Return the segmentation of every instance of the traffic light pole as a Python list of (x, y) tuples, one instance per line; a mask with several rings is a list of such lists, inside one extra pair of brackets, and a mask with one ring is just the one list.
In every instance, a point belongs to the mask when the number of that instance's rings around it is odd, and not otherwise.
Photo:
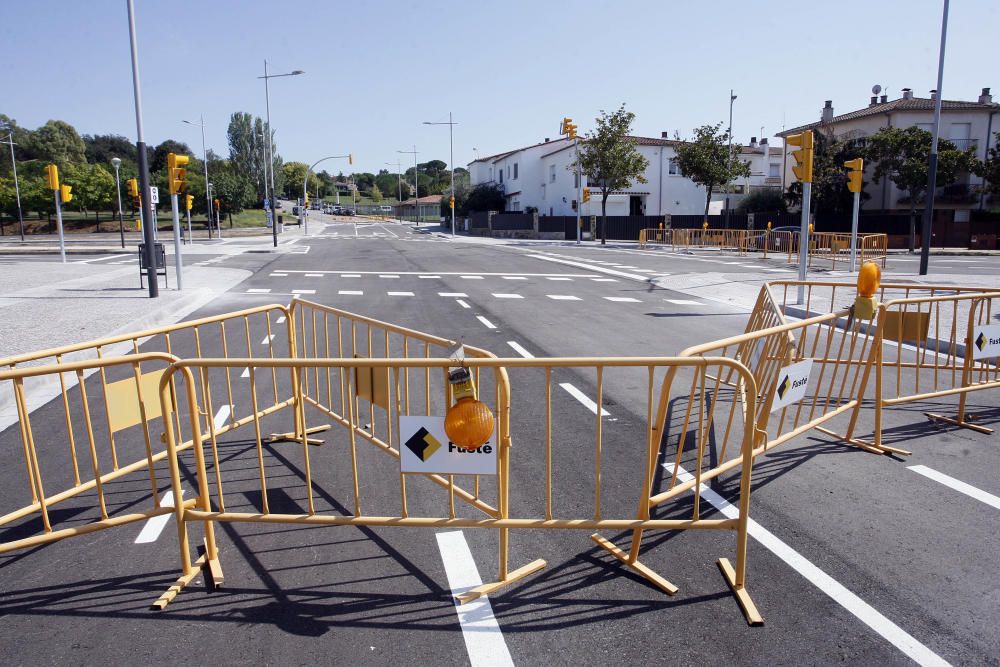
[(152, 218), (149, 192), (149, 174), (146, 145), (144, 141), (140, 87), (134, 14), (134, 0), (127, 0), (127, 6), (129, 25), (132, 72), (137, 130), (137, 152), (143, 226), (144, 250), (142, 261), (147, 273), (147, 281), (150, 299), (158, 297), (158, 284), (156, 276), (153, 231), (150, 222)]
[(576, 152), (577, 192), (578, 196), (577, 198), (576, 243), (581, 244), (581, 214), (583, 201), (582, 200), (582, 173), (579, 156), (579, 139), (575, 141)]
[(853, 197), (852, 226), (851, 238), (850, 263), (849, 269), (852, 273), (857, 270), (856, 264), (857, 254), (857, 242), (859, 218), (860, 196), (860, 192), (854, 192)]
[[(809, 226), (811, 191), (811, 182), (806, 181), (802, 183), (803, 188), (802, 193), (802, 216), (800, 225), (799, 246), (799, 264), (798, 279), (800, 283), (806, 280), (808, 258), (809, 240)], [(799, 284), (797, 292), (798, 304), (804, 304), (805, 300), (804, 292), (806, 287), (802, 284)]]
[(187, 222), (188, 238), (188, 243), (193, 244), (193, 234), (191, 220), (191, 214), (190, 209), (186, 209)]
[(57, 220), (57, 224), (60, 246), (60, 254), (62, 263), (66, 263), (65, 243), (61, 207), (60, 190), (53, 190), (54, 196)]
[(171, 202), (173, 229), (173, 233), (175, 249), (175, 266), (177, 289), (183, 290), (182, 277), (182, 260), (181, 237), (181, 229), (179, 220), (178, 199), (178, 194), (171, 194)]

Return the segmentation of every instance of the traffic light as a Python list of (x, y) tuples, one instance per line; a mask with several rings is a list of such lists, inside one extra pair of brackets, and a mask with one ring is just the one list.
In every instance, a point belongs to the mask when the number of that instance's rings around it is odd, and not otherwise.
[(349, 164), (353, 165), (353, 154), (349, 154), (348, 159), (349, 157)]
[(862, 157), (844, 162), (844, 166), (848, 168), (848, 188), (851, 193), (860, 193), (862, 190), (863, 162)]
[(575, 139), (577, 135), (576, 131), (578, 126), (572, 123), (572, 118), (564, 117), (560, 127), (560, 134), (566, 135), (570, 139)]
[(127, 187), (127, 194), (134, 199), (139, 199), (139, 191), (138, 180), (135, 178), (131, 178), (126, 181)]
[(62, 203), (66, 203), (70, 202), (73, 198), (72, 191), (72, 186), (63, 183), (60, 187), (60, 199)]
[(812, 182), (813, 178), (813, 134), (811, 130), (794, 135), (789, 135), (786, 139), (787, 143), (793, 146), (798, 146), (799, 150), (792, 151), (792, 155), (796, 163), (792, 168), (794, 175), (802, 182)]
[(449, 200), (449, 207), (452, 209), (456, 208), (455, 207), (455, 197), (452, 195)]
[(193, 206), (193, 202), (194, 198), (193, 195), (188, 194), (185, 198), (185, 207), (188, 211), (192, 210)]
[(60, 190), (58, 168), (56, 164), (49, 164), (44, 169), (45, 174), (48, 187), (51, 190)]
[(178, 155), (174, 153), (169, 153), (167, 157), (169, 191), (171, 195), (183, 193), (186, 188), (186, 171), (183, 167), (189, 163), (190, 159), (187, 155)]
[(590, 190), (589, 188), (583, 188), (582, 191), (582, 202), (585, 203), (589, 202), (591, 197)]

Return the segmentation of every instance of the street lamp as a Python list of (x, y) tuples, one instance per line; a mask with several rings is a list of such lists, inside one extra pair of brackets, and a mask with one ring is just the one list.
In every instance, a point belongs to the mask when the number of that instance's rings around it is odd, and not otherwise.
[(434, 122), (424, 121), (423, 124), (428, 125), (449, 125), (450, 157), (451, 187), (451, 199), (450, 203), (451, 213), (451, 230), (452, 236), (455, 236), (455, 208), (454, 203), (455, 191), (454, 174), (453, 151), (453, 126), (458, 123), (452, 121), (452, 113), (449, 112), (449, 122)]
[(120, 233), (121, 247), (125, 248), (122, 205), (120, 191), (120, 185), (119, 170), (122, 160), (117, 157), (112, 157), (111, 162), (115, 171), (116, 188), (118, 203), (118, 212)]
[(726, 211), (725, 226), (727, 230), (729, 228), (730, 204), (730, 200), (729, 196), (730, 188), (729, 170), (732, 163), (732, 126), (733, 104), (737, 97), (731, 88), (730, 95), (730, 102), (728, 134), (727, 167), (726, 166), (727, 173), (726, 194), (725, 207)]
[[(205, 127), (202, 115), (200, 118), (200, 122), (196, 124), (191, 121), (183, 120), (182, 122), (190, 125), (199, 126), (201, 130), (203, 153), (204, 175), (206, 186), (206, 205), (207, 203), (206, 213), (208, 220), (208, 238), (212, 239), (212, 207), (207, 185), (209, 181), (207, 155), (205, 139)], [(193, 244), (193, 237), (191, 241)]]
[(272, 78), (301, 75), (305, 72), (301, 70), (295, 70), (289, 73), (277, 74), (268, 74), (266, 58), (264, 61), (264, 75), (256, 78), (265, 80), (266, 116), (266, 132), (268, 153), (271, 164), (270, 194), (269, 201), (269, 213), (271, 220), (273, 243), (274, 247), (278, 246), (277, 235), (277, 224), (276, 217), (274, 213), (276, 204), (275, 195), (273, 159), (273, 145), (271, 139), (271, 129), (269, 111), (269, 91), (268, 80)]
[(398, 192), (397, 199), (398, 205), (401, 205), (402, 201), (401, 196), (401, 164), (397, 159), (397, 162), (395, 163), (386, 162), (385, 165), (392, 166), (394, 163), (397, 167)]
[(419, 197), (418, 176), (417, 153), (415, 144), (412, 151), (397, 150), (396, 153), (407, 154), (412, 154), (414, 157), (415, 172), (414, 177), (414, 195), (415, 217), (415, 223), (419, 228)]
[(14, 146), (16, 145), (13, 141), (13, 128), (9, 124), (6, 128), (10, 133), (6, 141), (1, 143), (6, 143), (10, 145), (12, 165), (15, 187), (21, 241), (24, 241), (24, 231), (23, 218), (19, 190), (19, 183), (16, 168), (16, 162), (14, 152)]
[(308, 229), (307, 225), (308, 215), (305, 209), (305, 204), (307, 193), (308, 174), (320, 163), (330, 159), (346, 158), (351, 159), (352, 154), (344, 155), (328, 156), (316, 161), (306, 170), (303, 183), (303, 196), (302, 200), (303, 204), (299, 208), (299, 220), (303, 230), (304, 235), (308, 235)]

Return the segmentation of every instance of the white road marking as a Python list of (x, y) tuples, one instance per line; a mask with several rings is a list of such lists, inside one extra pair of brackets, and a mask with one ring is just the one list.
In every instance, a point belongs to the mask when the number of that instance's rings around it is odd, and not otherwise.
[(266, 288), (250, 288), (245, 292), (252, 294), (263, 294), (270, 293), (272, 289)]
[(438, 279), (441, 277), (438, 275), (419, 275), (418, 278), (421, 279)]
[(340, 295), (363, 295), (363, 291), (357, 290), (341, 290), (337, 292)]
[(912, 471), (938, 482), (952, 489), (986, 504), (996, 509), (1000, 509), (1000, 497), (992, 494), (923, 465), (907, 466)]
[[(748, 521), (748, 534), (836, 602), (920, 665), (949, 665), (946, 661), (922, 644), (859, 597), (827, 574), (750, 517)], [(719, 510), (727, 519), (738, 519), (738, 509), (703, 483), (700, 488), (701, 496)], [(679, 481), (687, 481), (695, 477), (684, 469), (679, 467), (678, 476)], [(662, 466), (672, 473), (672, 465), (667, 463)]]
[(379, 274), (378, 278), (394, 279), (398, 279), (400, 275), (394, 274)]
[(602, 297), (605, 299), (614, 302), (640, 302), (640, 300), (635, 298), (627, 297)]
[(362, 276), (359, 274), (350, 274), (344, 273), (346, 274), (341, 274), (341, 277), (346, 278), (359, 278)]
[(536, 358), (522, 346), (514, 341), (507, 341), (508, 345), (524, 358)]
[(578, 297), (570, 295), (545, 295), (549, 298), (554, 300), (577, 301), (582, 300)]
[(248, 367), (243, 370), (243, 371), (240, 376), (242, 378), (249, 378), (250, 374), (250, 370), (249, 367)]
[(665, 299), (665, 301), (669, 302), (676, 305), (705, 305), (698, 301), (683, 299)]
[(547, 280), (554, 281), (569, 281), (573, 280), (572, 278), (564, 277), (548, 277)]
[[(273, 273), (269, 274), (269, 277), (286, 277), (289, 275), (286, 273)], [(205, 262), (205, 264), (209, 264), (211, 262)]]
[[(475, 667), (513, 667), (513, 662), (487, 595), (455, 607), (471, 665)], [(483, 584), (467, 542), (462, 531), (436, 532), (436, 537), (449, 585), (454, 596)]]
[(414, 293), (410, 291), (388, 291), (387, 294), (389, 296), (414, 296)]
[(617, 282), (617, 279), (611, 278), (593, 278), (590, 280), (597, 282)]
[(269, 345), (274, 338), (276, 334), (272, 334), (270, 335), (266, 335), (264, 339), (261, 342), (262, 345)]
[(114, 255), (106, 256), (83, 260), (79, 260), (73, 263), (95, 263), (97, 262), (115, 259), (119, 259), (123, 257), (130, 257), (130, 255), (124, 254)]
[[(226, 422), (231, 414), (232, 409), (232, 405), (224, 405), (219, 408), (213, 419), (213, 422), (216, 430), (223, 428), (226, 424)], [(248, 367), (247, 372), (250, 371)]]
[(277, 318), (275, 323), (277, 324), (281, 324), (285, 322), (286, 321), (286, 317), (285, 316), (281, 316)]
[(466, 309), (470, 309), (470, 305), (463, 300), (461, 299), (456, 299), (456, 302), (462, 307)]
[[(588, 397), (571, 383), (560, 383), (560, 386), (589, 410), (596, 415), (598, 407), (596, 403)], [(604, 417), (610, 416), (610, 413), (602, 407), (601, 410), (601, 416)]]
[(315, 294), (317, 290), (307, 289), (294, 289), (290, 291), (294, 294)]
[[(314, 269), (304, 270), (283, 269), (279, 271), (290, 273), (321, 273), (346, 277), (360, 277), (364, 275), (377, 275), (385, 273), (385, 271), (333, 270), (318, 270)], [(517, 280), (524, 276), (531, 277), (546, 277), (550, 276), (580, 278), (590, 278), (597, 277), (592, 273), (573, 274), (569, 273), (519, 273)], [(509, 276), (514, 275), (509, 272), (477, 272), (475, 276)], [(396, 271), (395, 274), (401, 275), (429, 275), (422, 271)], [(438, 272), (437, 277), (446, 275), (453, 276), (460, 276), (471, 275), (466, 272)]]
[(485, 326), (490, 329), (496, 329), (497, 327), (489, 320), (483, 316), (477, 314), (476, 318)]
[(461, 275), (460, 277), (463, 279), (476, 280), (480, 280), (484, 279), (483, 276), (479, 275)]
[(305, 277), (323, 277), (324, 274), (316, 273), (307, 273), (306, 272)]
[[(149, 519), (144, 525), (134, 543), (139, 544), (152, 543), (156, 541), (169, 521), (173, 514), (163, 514)], [(160, 502), (162, 507), (174, 507), (173, 495), (172, 491), (166, 491)], [(184, 491), (180, 492), (183, 496)]]
[(523, 295), (518, 294), (506, 293), (493, 293), (492, 296), (496, 298), (505, 299), (524, 299)]
[(524, 276), (503, 276), (501, 277), (505, 280), (527, 280), (528, 278)]
[(438, 295), (444, 297), (465, 297), (469, 296), (465, 293), (455, 292), (439, 292)]

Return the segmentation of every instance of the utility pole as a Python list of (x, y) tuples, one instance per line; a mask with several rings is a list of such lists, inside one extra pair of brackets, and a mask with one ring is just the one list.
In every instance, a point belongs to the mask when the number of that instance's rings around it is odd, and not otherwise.
[(450, 208), (451, 210), (451, 234), (455, 237), (455, 189), (454, 176), (453, 147), (453, 128), (457, 123), (452, 121), (452, 112), (449, 112), (449, 122), (432, 122), (424, 121), (424, 125), (449, 125), (450, 156), (451, 188)]
[(19, 182), (17, 174), (14, 150), (13, 134), (12, 129), (6, 143), (10, 145), (12, 165), (16, 196), (20, 234), (21, 241), (25, 241), (23, 218), (21, 203), (19, 189)]
[[(268, 215), (271, 223), (274, 248), (278, 245), (277, 235), (278, 235), (276, 215), (276, 202), (273, 149), (269, 110), (269, 89), (268, 82), (270, 78), (301, 75), (305, 72), (301, 70), (295, 70), (288, 73), (272, 75), (268, 75), (267, 62), (265, 58), (264, 63), (264, 76), (256, 78), (264, 78), (265, 84), (266, 118), (266, 146), (268, 150), (268, 160), (271, 164), (270, 173), (270, 196), (265, 195), (268, 206)], [(266, 173), (265, 175), (265, 194), (267, 189)]]
[(158, 298), (158, 283), (156, 277), (152, 216), (150, 205), (149, 172), (146, 145), (144, 139), (140, 87), (134, 14), (134, 0), (126, 0), (128, 13), (134, 101), (137, 130), (138, 175), (141, 195), (140, 199), (142, 212), (144, 248), (142, 263), (145, 267), (150, 298)]
[(728, 134), (727, 165), (726, 199), (725, 202), (725, 228), (729, 229), (730, 213), (730, 187), (729, 170), (732, 164), (732, 126), (733, 104), (737, 97), (731, 88), (730, 95), (729, 124), (727, 134)]
[(414, 196), (415, 218), (415, 225), (419, 228), (419, 204), (418, 175), (417, 152), (414, 144), (412, 151), (397, 150), (397, 153), (410, 154), (414, 156), (415, 173), (414, 174)]
[(933, 119), (931, 152), (929, 157), (928, 180), (926, 203), (922, 227), (922, 239), (919, 269), (920, 275), (926, 275), (928, 270), (930, 243), (932, 231), (932, 220), (934, 207), (938, 158), (938, 151), (940, 120), (943, 94), (942, 90), (949, 4), (949, 0), (944, 0), (941, 31), (937, 84)]

